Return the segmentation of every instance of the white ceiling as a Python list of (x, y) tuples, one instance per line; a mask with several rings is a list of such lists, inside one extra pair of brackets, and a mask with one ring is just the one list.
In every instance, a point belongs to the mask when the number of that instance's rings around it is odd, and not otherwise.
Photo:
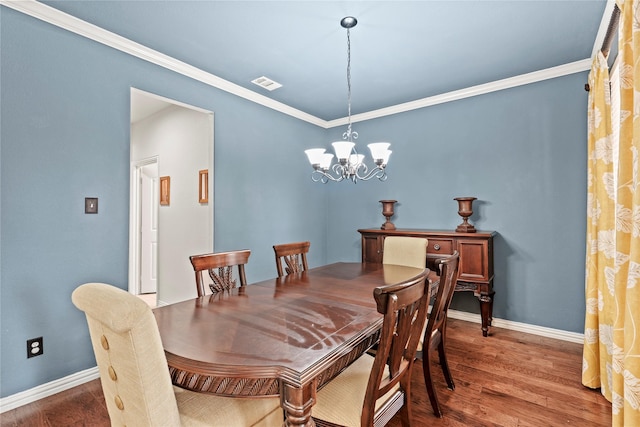
[(142, 93), (139, 91), (132, 91), (131, 100), (131, 123), (135, 123), (163, 110), (170, 106), (172, 104), (160, 98)]
[[(360, 21), (351, 31), (352, 67), (352, 112), (356, 114), (431, 98), (532, 73), (569, 73), (586, 70), (599, 36), (608, 21), (606, 0), (400, 1), (191, 1), (162, 0), (78, 1), (69, 0), (40, 2), (160, 53), (192, 69), (256, 94), (325, 121), (343, 118), (347, 112), (346, 54), (346, 31), (338, 24), (344, 16), (353, 15)], [(265, 75), (284, 86), (271, 92), (252, 84), (251, 80)]]

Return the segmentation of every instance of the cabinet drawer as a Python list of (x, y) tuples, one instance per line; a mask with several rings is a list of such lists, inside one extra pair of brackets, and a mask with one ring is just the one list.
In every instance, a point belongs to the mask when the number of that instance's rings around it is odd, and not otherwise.
[(439, 254), (448, 255), (453, 254), (454, 243), (453, 239), (443, 239), (429, 238), (428, 241), (427, 254)]

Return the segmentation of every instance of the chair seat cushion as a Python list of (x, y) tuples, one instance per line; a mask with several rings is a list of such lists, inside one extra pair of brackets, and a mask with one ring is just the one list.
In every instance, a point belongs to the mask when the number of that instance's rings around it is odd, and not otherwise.
[(262, 398), (257, 399), (224, 397), (189, 391), (173, 386), (180, 414), (180, 419), (182, 426), (203, 426), (246, 427), (251, 426), (272, 427), (281, 427), (284, 418), (278, 397)]
[[(361, 416), (368, 382), (373, 367), (374, 357), (368, 354), (364, 354), (347, 368), (317, 392), (317, 401), (312, 410), (312, 417), (340, 425), (350, 427), (361, 426)], [(390, 398), (399, 389), (398, 385), (376, 401), (376, 410)]]

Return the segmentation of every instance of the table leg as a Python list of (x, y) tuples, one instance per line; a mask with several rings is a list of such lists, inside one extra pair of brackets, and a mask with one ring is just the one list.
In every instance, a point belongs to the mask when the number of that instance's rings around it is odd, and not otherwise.
[(316, 400), (316, 379), (310, 383), (302, 387), (297, 387), (286, 383), (282, 380), (280, 387), (281, 404), (285, 414), (285, 421), (284, 425), (287, 427), (314, 427), (315, 423), (311, 416), (311, 409)]

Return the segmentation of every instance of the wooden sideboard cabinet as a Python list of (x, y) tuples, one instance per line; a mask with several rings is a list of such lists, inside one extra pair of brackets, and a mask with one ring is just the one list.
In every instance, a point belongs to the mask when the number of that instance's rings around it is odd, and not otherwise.
[(419, 237), (428, 238), (427, 257), (427, 266), (433, 269), (433, 263), (438, 259), (438, 255), (450, 255), (456, 250), (460, 253), (458, 278), (455, 291), (473, 291), (480, 303), (483, 336), (487, 336), (492, 320), (494, 291), (493, 286), (494, 271), (493, 262), (493, 238), (497, 233), (493, 231), (480, 231), (472, 233), (464, 233), (444, 230), (406, 229), (385, 230), (379, 229), (358, 229), (362, 239), (362, 262), (382, 263), (384, 242), (386, 236), (398, 236)]

